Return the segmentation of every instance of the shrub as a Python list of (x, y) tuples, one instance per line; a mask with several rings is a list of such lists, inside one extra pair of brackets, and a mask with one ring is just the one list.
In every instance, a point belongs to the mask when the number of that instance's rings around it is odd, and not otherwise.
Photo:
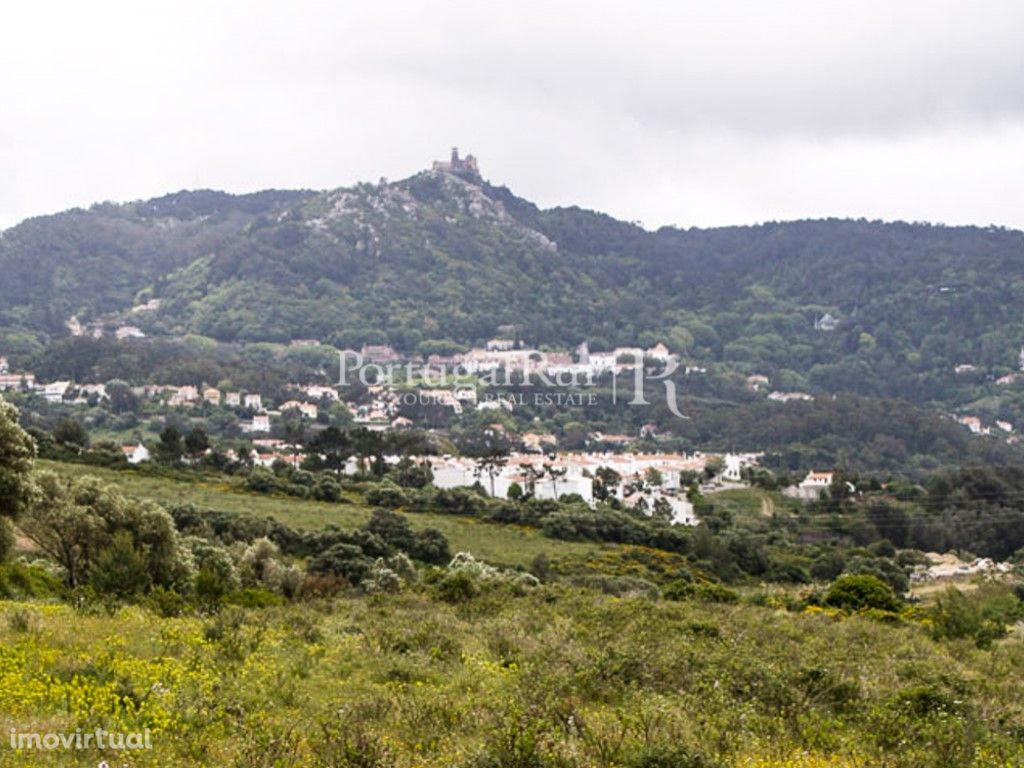
[(110, 545), (101, 551), (90, 573), (90, 584), (98, 593), (112, 595), (122, 598), (130, 598), (146, 591), (151, 584), (150, 565), (146, 556), (136, 546), (131, 533), (123, 530), (115, 534)]
[(228, 604), (244, 608), (264, 608), (283, 605), (285, 601), (281, 596), (273, 592), (262, 589), (248, 588), (230, 593), (224, 601)]
[(34, 543), (63, 567), (68, 585), (73, 588), (90, 579), (99, 579), (103, 590), (122, 595), (139, 591), (151, 584), (180, 589), (191, 582), (193, 565), (191, 555), (182, 545), (173, 518), (158, 505), (127, 499), (114, 487), (91, 477), (65, 478), (50, 472), (41, 472), (36, 478), (41, 491), (38, 500), (20, 522), (21, 528)]
[(678, 601), (688, 600), (695, 596), (697, 589), (697, 585), (691, 580), (677, 579), (667, 585), (662, 590), (662, 597), (667, 600)]
[(797, 563), (786, 561), (774, 561), (765, 576), (766, 581), (799, 584), (807, 584), (811, 582), (811, 576), (807, 569)]
[(822, 581), (831, 581), (838, 577), (844, 570), (846, 566), (846, 559), (842, 552), (838, 551), (831, 551), (819, 555), (812, 564), (810, 570), (812, 576), (816, 579)]
[(357, 587), (371, 568), (374, 562), (366, 556), (361, 548), (351, 544), (340, 543), (331, 547), (324, 552), (318, 555), (310, 562), (308, 570), (312, 573), (321, 574), (331, 574), (343, 577), (350, 584)]
[(342, 490), (340, 484), (333, 478), (327, 475), (319, 475), (316, 480), (312, 492), (313, 498), (321, 501), (336, 502), (342, 498), (341, 494)]
[(837, 578), (827, 590), (824, 599), (826, 605), (847, 610), (856, 610), (875, 609), (897, 613), (903, 605), (890, 586), (874, 575), (864, 575), (844, 575)]
[(48, 598), (57, 596), (61, 594), (63, 587), (61, 578), (43, 567), (15, 561), (16, 562), (0, 563), (0, 598), (9, 599), (40, 598)]
[(330, 598), (339, 594), (349, 586), (344, 577), (334, 574), (322, 574), (308, 573), (302, 580), (296, 597), (301, 600), (309, 600)]
[(233, 588), (237, 588), (237, 584), (233, 585), (224, 579), (220, 573), (208, 567), (202, 567), (196, 575), (194, 583), (194, 593), (197, 600), (204, 605), (212, 606), (220, 603)]
[(572, 578), (571, 583), (599, 591), (604, 594), (618, 596), (631, 596), (655, 598), (658, 594), (658, 589), (656, 585), (643, 578), (628, 576), (615, 576), (597, 574)]
[(932, 621), (931, 634), (934, 639), (956, 639), (973, 638), (978, 648), (989, 648), (993, 641), (1007, 635), (1006, 621), (1015, 617), (1006, 615), (1001, 611), (993, 609), (993, 599), (987, 600), (988, 606), (971, 601), (964, 593), (954, 587), (950, 587), (945, 594), (936, 599), (936, 604), (929, 614)]
[(184, 537), (183, 542), (191, 553), (196, 567), (200, 573), (205, 572), (207, 581), (212, 575), (224, 584), (224, 592), (236, 589), (241, 585), (235, 565), (226, 549), (220, 545), (198, 536)]
[(186, 611), (188, 604), (185, 598), (177, 592), (160, 587), (156, 587), (150, 591), (142, 603), (144, 607), (164, 618), (179, 617)]
[(734, 604), (739, 602), (739, 593), (721, 584), (713, 582), (702, 582), (698, 584), (696, 598), (705, 602), (724, 603)]
[(436, 592), (439, 598), (446, 602), (455, 604), (465, 602), (477, 596), (479, 589), (477, 581), (471, 573), (463, 569), (452, 572), (443, 577), (436, 586)]
[(851, 559), (847, 564), (845, 572), (851, 574), (861, 574), (874, 576), (890, 585), (895, 592), (901, 594), (906, 592), (909, 587), (909, 580), (904, 570), (892, 560), (884, 557), (878, 557), (874, 558), (859, 556)]
[(408, 520), (404, 515), (385, 509), (374, 509), (370, 519), (363, 529), (377, 536), (391, 548), (407, 552), (412, 550), (415, 545), (415, 535)]
[(398, 486), (389, 482), (385, 482), (374, 488), (367, 491), (365, 496), (368, 503), (375, 506), (391, 508), (403, 507), (409, 504), (409, 498), (403, 490)]
[(387, 741), (368, 732), (362, 723), (344, 723), (324, 722), (319, 735), (311, 741), (311, 747), (314, 757), (313, 765), (319, 768), (391, 768), (398, 763)]
[(10, 613), (7, 619), (7, 625), (12, 632), (17, 634), (34, 633), (39, 630), (41, 624), (39, 615), (33, 611), (26, 609), (20, 608)]
[(15, 543), (15, 538), (13, 528), (7, 519), (0, 518), (0, 563), (6, 561), (14, 549)]
[(418, 578), (418, 574), (415, 566), (407, 555), (400, 552), (388, 558), (384, 562), (385, 566), (399, 576), (405, 584), (409, 584), (415, 582)]
[(383, 559), (378, 559), (369, 570), (361, 582), (361, 588), (366, 594), (392, 593), (400, 591), (403, 584), (402, 580), (396, 572), (387, 567)]
[(626, 768), (720, 768), (721, 764), (707, 757), (700, 753), (678, 745), (656, 745), (645, 749), (633, 755), (625, 761)]
[(552, 573), (552, 569), (550, 560), (546, 554), (542, 552), (535, 556), (531, 562), (529, 571), (542, 583), (549, 580)]
[(433, 565), (441, 565), (449, 562), (452, 557), (448, 540), (442, 532), (432, 527), (416, 532), (409, 554), (418, 561)]
[(260, 493), (273, 493), (281, 490), (281, 484), (275, 474), (268, 469), (261, 467), (254, 467), (246, 479), (246, 486), (249, 490)]
[(479, 514), (486, 501), (472, 491), (461, 488), (438, 490), (433, 496), (433, 506), (439, 511), (451, 514), (471, 516)]

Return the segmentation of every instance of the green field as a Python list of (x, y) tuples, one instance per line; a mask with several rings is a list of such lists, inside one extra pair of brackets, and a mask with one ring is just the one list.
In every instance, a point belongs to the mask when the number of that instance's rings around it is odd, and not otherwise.
[[(377, 587), (379, 568), (394, 561), (379, 556), (357, 581), (333, 580), (304, 557), (267, 555), (267, 541), (226, 541), (220, 549), (236, 576), (232, 587), (210, 592), (210, 568), (197, 571), (179, 592), (157, 587), (123, 596), (96, 591), (107, 573), (134, 575), (150, 563), (123, 549), (97, 559), (88, 584), (63, 583), (59, 574), (14, 557), (0, 569), (0, 659), (0, 730), (67, 734), (81, 732), (150, 733), (154, 749), (127, 754), (82, 750), (17, 750), (0, 743), (0, 767), (94, 768), (104, 759), (113, 768), (751, 768), (1007, 768), (1024, 765), (1024, 647), (1014, 626), (1024, 612), (1012, 583), (978, 583), (967, 598), (933, 594), (926, 604), (901, 603), (882, 581), (851, 576), (861, 590), (879, 588), (893, 600), (850, 609), (832, 602), (820, 586), (767, 584), (746, 578), (738, 590), (706, 582), (696, 563), (675, 552), (636, 546), (586, 544), (547, 539), (536, 529), (443, 514), (407, 513), (414, 528), (438, 527), (455, 551), (468, 551), (490, 564), (521, 568), (543, 553), (553, 565), (544, 579), (458, 557), (446, 565), (396, 568), (390, 587)], [(355, 490), (335, 504), (248, 492), (231, 476), (110, 469), (42, 461), (37, 468), (75, 477), (93, 475), (130, 497), (267, 518), (298, 528), (359, 527), (373, 514)], [(752, 488), (713, 494), (714, 515), (728, 516), (743, 530), (769, 529), (773, 518), (798, 508), (780, 495)], [(316, 555), (342, 558), (335, 576), (356, 558), (341, 543)], [(283, 578), (299, 562), (306, 567), (295, 591), (285, 591)]]
[[(935, 644), (914, 626), (752, 607), (626, 599), (545, 586), (526, 595), (499, 589), (455, 605), (437, 599), (423, 586), (406, 593), (250, 611), (230, 609), (217, 615), (164, 618), (134, 606), (111, 613), (77, 610), (69, 606), (0, 602), (0, 727), (61, 732), (98, 727), (126, 733), (151, 728), (154, 748), (124, 761), (133, 768), (734, 768), (1009, 768), (1023, 761), (1024, 647), (1016, 640), (982, 652), (969, 643)], [(101, 756), (96, 753), (15, 753), (1, 746), (0, 765), (95, 768)]]
[[(107, 469), (75, 464), (39, 461), (37, 466), (68, 476), (92, 475), (118, 487), (126, 495), (167, 505), (192, 503), (199, 507), (273, 518), (294, 528), (319, 529), (333, 523), (342, 527), (356, 527), (368, 521), (371, 511), (356, 494), (351, 496), (348, 504), (335, 504), (283, 496), (271, 496), (247, 492), (225, 480), (206, 480), (186, 481), (147, 475), (140, 472)], [(604, 552), (618, 550), (618, 546), (558, 541), (546, 538), (538, 531), (527, 527), (491, 524), (470, 518), (428, 513), (411, 513), (409, 517), (414, 529), (433, 527), (443, 532), (449, 541), (453, 552), (467, 551), (486, 561), (502, 566), (527, 566), (537, 555), (544, 554), (553, 561), (562, 559), (585, 560)]]

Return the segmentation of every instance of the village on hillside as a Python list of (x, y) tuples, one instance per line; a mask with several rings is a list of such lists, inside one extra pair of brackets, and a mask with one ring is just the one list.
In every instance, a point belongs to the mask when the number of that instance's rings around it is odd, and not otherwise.
[[(517, 338), (514, 326), (500, 326), (499, 334), (481, 346), (458, 354), (409, 356), (386, 344), (365, 344), (358, 350), (340, 352), (343, 376), (362, 377), (364, 385), (358, 399), (344, 399), (345, 382), (293, 383), (275, 397), (269, 393), (172, 383), (134, 385), (128, 394), (151, 413), (157, 426), (182, 413), (191, 423), (231, 425), (216, 436), (234, 438), (219, 445), (227, 459), (269, 469), (279, 463), (299, 468), (312, 452), (288, 425), (300, 424), (299, 435), (311, 435), (331, 424), (381, 433), (434, 428), (423, 420), (424, 412), (441, 412), (456, 420), (474, 413), (505, 448), (501, 461), (486, 461), (454, 454), (383, 457), (391, 465), (407, 458), (430, 469), (433, 484), (439, 488), (478, 487), (493, 497), (512, 498), (525, 493), (538, 498), (578, 497), (590, 506), (609, 498), (688, 526), (698, 522), (686, 488), (697, 479), (705, 492), (742, 485), (759, 460), (759, 452), (716, 453), (663, 451), (649, 441), (657, 434), (654, 425), (645, 425), (638, 434), (614, 434), (592, 428), (586, 433), (584, 450), (563, 448), (553, 433), (529, 429), (510, 431), (503, 416), (511, 415), (521, 403), (489, 385), (512, 379), (559, 385), (588, 383), (603, 375), (633, 374), (638, 369), (662, 371), (670, 366), (688, 376), (706, 374), (705, 367), (684, 362), (663, 343), (593, 352), (585, 341), (572, 351), (531, 349)], [(0, 391), (17, 392), (33, 401), (71, 409), (92, 407), (110, 401), (109, 383), (64, 380), (40, 382), (32, 372), (12, 370), (6, 357), (0, 357)], [(806, 501), (818, 500), (833, 484), (833, 472), (813, 471), (784, 490), (787, 495)], [(138, 464), (152, 460), (155, 441), (137, 429), (119, 445), (125, 462)], [(745, 382), (749, 391), (764, 394), (769, 402), (812, 401), (808, 393), (771, 390), (769, 377), (751, 373)], [(145, 334), (127, 325), (115, 332), (119, 343), (137, 343)], [(960, 416), (956, 419), (978, 435), (990, 432), (976, 417)], [(103, 333), (98, 328), (86, 329), (73, 317), (67, 324), (72, 335)], [(343, 472), (356, 475), (361, 469), (351, 457)], [(292, 346), (319, 347), (315, 340), (294, 340)], [(151, 301), (132, 310), (144, 313), (157, 307)], [(1011, 434), (1012, 425), (996, 423), (998, 430)], [(827, 317), (819, 325), (826, 331), (833, 327)]]
[[(150, 384), (131, 386), (129, 395), (150, 409), (159, 424), (178, 412), (201, 424), (214, 422), (221, 413), (234, 419), (238, 439), (220, 445), (226, 459), (268, 469), (280, 464), (299, 468), (315, 450), (282, 428), (289, 421), (307, 426), (311, 436), (333, 422), (382, 434), (422, 428), (403, 406), (412, 401), (449, 412), (453, 418), (475, 413), (484, 419), (486, 433), (495, 435), (506, 448), (501, 457), (484, 458), (456, 455), (384, 455), (383, 460), (393, 466), (404, 460), (429, 469), (434, 487), (445, 489), (476, 486), (489, 496), (509, 499), (525, 494), (540, 499), (578, 498), (591, 507), (612, 497), (624, 505), (686, 526), (699, 523), (687, 490), (695, 483), (703, 493), (746, 485), (747, 471), (757, 466), (760, 454), (663, 451), (641, 442), (656, 432), (650, 424), (637, 435), (610, 434), (592, 428), (586, 435), (586, 450), (562, 450), (554, 434), (527, 429), (512, 435), (499, 417), (516, 409), (516, 399), (496, 396), (479, 382), (495, 372), (555, 381), (587, 381), (606, 373), (629, 373), (639, 366), (678, 366), (687, 375), (701, 375), (705, 368), (684, 364), (663, 344), (591, 352), (585, 342), (572, 352), (529, 349), (509, 332), (463, 354), (431, 355), (411, 361), (389, 345), (364, 345), (360, 350), (341, 353), (360, 370), (369, 367), (407, 371), (410, 363), (417, 364), (414, 383), (386, 379), (367, 385), (360, 401), (343, 400), (344, 387), (326, 382), (288, 385), (286, 396), (274, 399), (263, 393), (196, 385)], [(111, 400), (106, 383), (62, 381), (39, 382), (31, 372), (11, 371), (6, 358), (0, 358), (0, 390), (17, 392), (50, 405), (88, 408)], [(832, 482), (831, 472), (813, 472), (786, 492), (799, 499), (818, 499)], [(120, 451), (128, 465), (153, 461), (157, 440), (141, 437), (120, 443)], [(359, 459), (350, 457), (341, 471), (348, 476), (362, 472)], [(312, 347), (317, 342), (305, 340), (297, 344)], [(486, 423), (487, 412), (493, 412), (494, 423)]]

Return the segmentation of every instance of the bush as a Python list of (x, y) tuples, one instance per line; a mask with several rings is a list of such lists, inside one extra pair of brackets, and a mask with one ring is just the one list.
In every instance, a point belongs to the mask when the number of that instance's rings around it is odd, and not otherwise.
[(375, 509), (372, 513), (371, 517), (364, 527), (365, 530), (379, 537), (392, 549), (408, 552), (415, 547), (415, 535), (408, 520), (404, 515), (385, 509)]
[(200, 574), (206, 573), (204, 580), (209, 581), (211, 577), (215, 577), (224, 585), (223, 592), (234, 590), (240, 586), (239, 578), (235, 565), (226, 549), (218, 544), (198, 536), (189, 536), (183, 538), (183, 543), (191, 552), (196, 567)]
[(691, 580), (677, 579), (667, 585), (662, 590), (662, 598), (674, 601), (684, 601), (692, 598), (696, 595), (697, 585)]
[(254, 467), (246, 479), (246, 486), (249, 490), (260, 493), (271, 493), (281, 491), (281, 485), (276, 475), (268, 469), (261, 467)]
[(842, 575), (834, 581), (825, 594), (824, 601), (827, 606), (856, 611), (874, 609), (891, 612), (900, 612), (902, 604), (890, 585), (873, 575)]
[(705, 602), (724, 603), (734, 604), (739, 602), (739, 593), (721, 584), (710, 582), (703, 582), (698, 584), (696, 595), (697, 599)]
[(182, 595), (174, 591), (159, 587), (155, 587), (141, 603), (144, 607), (162, 617), (169, 618), (181, 616), (187, 609), (188, 603)]
[(273, 592), (264, 589), (248, 588), (233, 592), (227, 595), (225, 602), (231, 605), (246, 608), (265, 608), (283, 605), (285, 601), (283, 597)]
[(409, 498), (403, 490), (398, 486), (390, 482), (386, 482), (366, 492), (365, 497), (367, 502), (372, 505), (380, 507), (395, 508), (405, 506), (409, 504)]
[(450, 561), (452, 556), (447, 538), (441, 531), (433, 528), (428, 528), (415, 533), (412, 547), (409, 551), (410, 556), (419, 561), (433, 565), (442, 565)]
[(319, 475), (316, 480), (312, 492), (313, 498), (321, 501), (336, 502), (342, 498), (341, 494), (342, 489), (339, 483), (333, 478), (327, 475)]
[(437, 511), (458, 515), (473, 516), (479, 514), (485, 505), (485, 500), (475, 493), (469, 490), (461, 488), (439, 490), (433, 495), (432, 504)]
[(60, 577), (38, 565), (29, 565), (23, 562), (0, 563), (0, 598), (7, 599), (48, 598), (59, 596), (63, 590), (63, 585)]
[(954, 587), (950, 587), (945, 594), (936, 599), (936, 606), (928, 613), (932, 621), (931, 634), (935, 640), (973, 638), (978, 648), (989, 648), (996, 639), (1007, 636), (1006, 621), (1015, 619), (1016, 611), (1011, 608), (1009, 615), (1002, 610), (993, 610), (996, 600), (990, 599), (980, 603), (971, 601), (964, 593)]
[(906, 592), (909, 587), (909, 580), (904, 570), (891, 559), (884, 557), (873, 558), (869, 557), (858, 556), (851, 559), (846, 565), (845, 572), (851, 574), (857, 574), (872, 575), (889, 584), (896, 593), (901, 594)]
[(574, 577), (571, 581), (572, 584), (595, 590), (607, 595), (621, 596), (632, 596), (654, 598), (658, 596), (658, 588), (654, 583), (642, 578), (630, 576), (617, 576), (597, 574)]
[(363, 592), (368, 594), (391, 593), (399, 592), (403, 585), (403, 581), (397, 573), (388, 567), (383, 559), (378, 559), (363, 579), (360, 586)]
[(443, 601), (455, 604), (469, 601), (480, 593), (476, 580), (468, 571), (461, 569), (450, 573), (443, 577), (436, 587), (436, 594)]
[(720, 768), (721, 764), (700, 753), (678, 745), (656, 745), (645, 749), (633, 755), (625, 761), (626, 768)]
[(831, 581), (838, 577), (844, 570), (846, 566), (846, 559), (842, 552), (838, 551), (830, 551), (819, 555), (812, 564), (810, 570), (811, 575), (816, 579), (822, 581)]
[(807, 569), (797, 563), (786, 561), (774, 561), (765, 576), (766, 581), (781, 583), (806, 584), (811, 582), (811, 576)]
[(143, 593), (148, 589), (151, 583), (150, 565), (144, 553), (137, 548), (130, 532), (122, 530), (115, 534), (110, 545), (100, 553), (90, 573), (90, 584), (99, 593), (127, 599)]
[(308, 573), (302, 581), (297, 594), (298, 600), (311, 600), (331, 598), (336, 596), (349, 587), (348, 582), (341, 576), (334, 574), (316, 574)]
[(342, 577), (351, 585), (358, 586), (370, 570), (373, 564), (372, 560), (366, 556), (361, 548), (351, 544), (340, 543), (331, 547), (324, 552), (318, 555), (310, 562), (308, 570), (315, 574), (331, 574)]
[(196, 598), (200, 603), (210, 606), (219, 604), (232, 589), (237, 587), (237, 584), (232, 585), (218, 572), (208, 567), (201, 567), (194, 580), (194, 593)]
[(0, 518), (0, 563), (6, 561), (14, 549), (15, 543), (15, 538), (13, 528), (8, 520), (4, 518)]

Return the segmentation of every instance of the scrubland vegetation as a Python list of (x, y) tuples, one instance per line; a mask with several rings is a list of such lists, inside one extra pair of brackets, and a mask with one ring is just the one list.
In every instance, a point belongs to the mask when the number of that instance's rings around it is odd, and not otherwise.
[[(1024, 762), (1024, 649), (1018, 629), (1024, 610), (1016, 574), (930, 590), (925, 600), (908, 591), (907, 574), (919, 560), (918, 539), (942, 521), (942, 535), (972, 535), (979, 547), (1008, 546), (1016, 475), (966, 473), (930, 488), (894, 487), (869, 499), (827, 498), (804, 507), (782, 498), (762, 476), (759, 487), (696, 499), (703, 522), (693, 531), (603, 508), (592, 512), (573, 504), (497, 503), (471, 491), (445, 494), (374, 477), (342, 480), (332, 502), (297, 492), (304, 479), (284, 470), (268, 473), (276, 486), (254, 490), (249, 476), (185, 470), (131, 471), (33, 460), (31, 444), (7, 407), (0, 415), (0, 483), (4, 501), (0, 540), (0, 727), (22, 731), (151, 731), (154, 749), (115, 755), (94, 750), (20, 753), (0, 747), (0, 765), (95, 766), (103, 759), (132, 766), (566, 768), (962, 767), (1015, 766)], [(940, 514), (921, 495), (947, 501)]]

